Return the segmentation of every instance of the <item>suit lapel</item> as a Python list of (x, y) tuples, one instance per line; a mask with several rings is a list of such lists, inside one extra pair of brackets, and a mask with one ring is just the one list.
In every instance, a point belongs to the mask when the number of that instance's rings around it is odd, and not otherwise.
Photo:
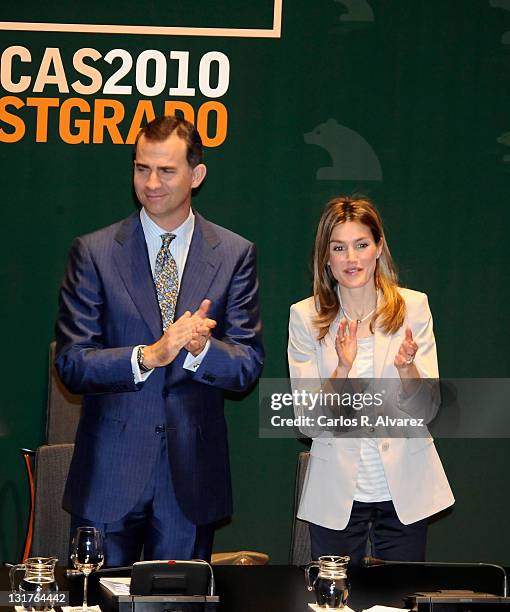
[[(374, 374), (375, 378), (390, 378), (394, 377), (396, 371), (393, 367), (394, 357), (398, 349), (398, 345), (394, 342), (400, 342), (398, 335), (391, 335), (385, 334), (377, 325), (375, 331), (374, 354)], [(385, 365), (391, 374), (391, 376), (384, 371)], [(391, 353), (392, 350), (394, 354)]]
[[(197, 310), (202, 300), (207, 297), (207, 293), (221, 264), (220, 257), (215, 249), (220, 241), (212, 225), (195, 212), (195, 227), (180, 285), (175, 315), (175, 319), (179, 318), (186, 310), (193, 312)], [(167, 368), (167, 376), (170, 384), (186, 374), (182, 366), (187, 354), (186, 350), (181, 350), (177, 357)]]
[(123, 222), (115, 238), (116, 242), (114, 249), (114, 258), (119, 274), (123, 281), (129, 294), (139, 311), (141, 316), (148, 326), (155, 340), (161, 336), (162, 332), (161, 316), (150, 266), (145, 239), (137, 211)]
[[(114, 259), (120, 276), (128, 292), (150, 330), (155, 340), (160, 339), (162, 332), (161, 316), (150, 266), (145, 239), (137, 211), (122, 223), (115, 238)], [(203, 219), (199, 214), (195, 213), (195, 227), (180, 285), (175, 317), (177, 319), (187, 310), (194, 312), (205, 298), (221, 263), (216, 247), (220, 240), (212, 225)], [(172, 365), (182, 365), (186, 352), (182, 350)]]
[(187, 309), (193, 312), (199, 308), (201, 301), (207, 297), (207, 292), (220, 266), (220, 260), (216, 247), (220, 241), (212, 225), (204, 220), (199, 214), (195, 212), (195, 227), (186, 262), (181, 281), (176, 308), (176, 319), (182, 315)]

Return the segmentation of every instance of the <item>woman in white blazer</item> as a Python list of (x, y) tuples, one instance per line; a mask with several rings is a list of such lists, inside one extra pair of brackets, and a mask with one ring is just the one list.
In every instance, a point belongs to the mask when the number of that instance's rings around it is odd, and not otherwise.
[[(395, 411), (410, 415), (418, 408), (426, 423), (435, 415), (440, 402), (437, 384), (431, 382), (439, 377), (431, 314), (425, 294), (399, 287), (395, 267), (384, 236), (381, 218), (370, 200), (340, 197), (328, 203), (319, 223), (314, 250), (314, 296), (290, 306), (288, 359), (293, 388), (299, 387), (299, 380), (317, 380), (320, 386), (327, 380), (354, 378), (399, 379), (401, 390), (395, 398)], [(418, 437), (377, 437), (372, 428), (359, 429), (366, 438), (326, 437), (324, 432), (314, 437), (297, 517), (310, 523), (313, 559), (330, 554), (350, 555), (352, 563), (359, 563), (367, 551), (367, 538), (371, 543), (373, 556), (389, 560), (423, 560), (425, 555), (427, 518), (452, 504), (454, 499), (434, 444), (429, 434)]]

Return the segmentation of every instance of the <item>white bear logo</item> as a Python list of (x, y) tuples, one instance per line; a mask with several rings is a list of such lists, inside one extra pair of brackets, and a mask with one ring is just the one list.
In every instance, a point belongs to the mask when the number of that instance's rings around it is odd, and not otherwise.
[(374, 14), (372, 9), (367, 0), (334, 0), (342, 5), (348, 10), (340, 16), (340, 21), (350, 22), (354, 21), (361, 22), (374, 22)]
[[(510, 0), (490, 0), (490, 6), (493, 8), (500, 8), (510, 12)], [(510, 45), (510, 32), (508, 31), (502, 35), (501, 40), (502, 44), (506, 45)]]
[[(497, 140), (498, 143), (506, 146), (510, 146), (510, 132), (505, 132), (507, 133), (502, 134)], [(506, 162), (510, 162), (510, 154), (507, 154), (503, 156), (503, 161)]]
[(340, 124), (335, 119), (329, 119), (328, 121), (315, 127), (312, 131), (304, 135), (305, 143), (319, 146), (325, 149), (331, 156), (333, 165), (329, 167), (322, 167), (318, 169), (316, 176), (317, 180), (336, 180), (351, 181), (355, 180), (382, 181), (382, 172), (380, 163), (376, 154), (368, 142), (358, 133), (351, 129)]

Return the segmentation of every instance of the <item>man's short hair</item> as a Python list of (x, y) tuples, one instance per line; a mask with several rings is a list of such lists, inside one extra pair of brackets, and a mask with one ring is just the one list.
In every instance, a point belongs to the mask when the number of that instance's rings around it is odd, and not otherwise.
[(166, 140), (174, 133), (186, 142), (186, 157), (191, 169), (203, 162), (203, 150), (202, 139), (192, 123), (176, 116), (162, 116), (154, 119), (142, 128), (138, 134), (134, 146), (134, 156), (136, 159), (136, 150), (139, 139), (144, 136), (147, 141), (158, 142), (162, 142)]

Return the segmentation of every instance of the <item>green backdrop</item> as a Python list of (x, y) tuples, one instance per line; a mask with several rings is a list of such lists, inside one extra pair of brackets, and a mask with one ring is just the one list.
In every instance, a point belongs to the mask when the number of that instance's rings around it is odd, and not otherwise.
[[(195, 110), (211, 100), (199, 90), (199, 63), (206, 52), (218, 51), (229, 59), (229, 89), (215, 101), (228, 111), (226, 141), (205, 151), (210, 173), (194, 204), (204, 216), (257, 242), (267, 357), (264, 376), (285, 377), (288, 305), (310, 294), (310, 257), (315, 227), (325, 202), (333, 195), (360, 192), (373, 196), (384, 216), (389, 242), (405, 285), (429, 293), (443, 377), (509, 377), (508, 342), (509, 286), (508, 246), (510, 167), (510, 0), (283, 0), (280, 36), (131, 35), (12, 30), (0, 25), (0, 53), (18, 45), (30, 51), (32, 63), (13, 59), (11, 82), (29, 75), (32, 84), (23, 92), (8, 91), (9, 61), (2, 62), (0, 97), (0, 151), (2, 178), (1, 302), (3, 381), (0, 420), (0, 561), (19, 559), (27, 516), (26, 483), (18, 450), (20, 446), (37, 447), (44, 439), (48, 344), (52, 338), (57, 294), (72, 238), (122, 218), (133, 210), (130, 145), (113, 144), (107, 133), (102, 144), (65, 144), (59, 134), (60, 108), (49, 108), (46, 142), (36, 142), (36, 113), (26, 98), (56, 98), (59, 105), (75, 96), (92, 105), (101, 98), (120, 102), (127, 116), (119, 128), (125, 136), (139, 99), (151, 100), (158, 115), (167, 99), (190, 103)], [(288, 561), (296, 457), (302, 442), (258, 439), (257, 393), (227, 404), (236, 509), (232, 522), (217, 533), (216, 550), (254, 549), (268, 552), (275, 563)], [(505, 537), (509, 496), (506, 486), (510, 457), (508, 439), (440, 440), (436, 441), (457, 500), (453, 511), (430, 528), (429, 559), (491, 561), (510, 565), (510, 549)], [(157, 0), (146, 5), (126, 0), (119, 16), (116, 2), (60, 3), (57, 9), (30, 0), (0, 8), (2, 22), (36, 21), (272, 29), (274, 5), (269, 1), (169, 3)], [(103, 56), (112, 49), (126, 49), (135, 61), (145, 50), (157, 50), (168, 59), (165, 91), (152, 98), (143, 94), (119, 95), (64, 93), (52, 84), (37, 92), (32, 91), (45, 48), (58, 48), (69, 85), (79, 77), (71, 62), (77, 49), (94, 48)], [(195, 96), (170, 96), (167, 89), (177, 84), (176, 60), (168, 60), (171, 51), (189, 51), (189, 86), (196, 89)], [(25, 125), (25, 135), (16, 142), (6, 142), (15, 130), (13, 115)], [(95, 65), (105, 79), (120, 66), (99, 60)], [(147, 63), (146, 83), (156, 82), (155, 63)], [(213, 61), (208, 82), (214, 87), (220, 71)], [(135, 85), (135, 67), (121, 80), (123, 85)], [(21, 100), (21, 108), (7, 105), (7, 95)], [(210, 112), (209, 137), (215, 134), (215, 114)], [(73, 110), (73, 118), (90, 119), (90, 113)]]

